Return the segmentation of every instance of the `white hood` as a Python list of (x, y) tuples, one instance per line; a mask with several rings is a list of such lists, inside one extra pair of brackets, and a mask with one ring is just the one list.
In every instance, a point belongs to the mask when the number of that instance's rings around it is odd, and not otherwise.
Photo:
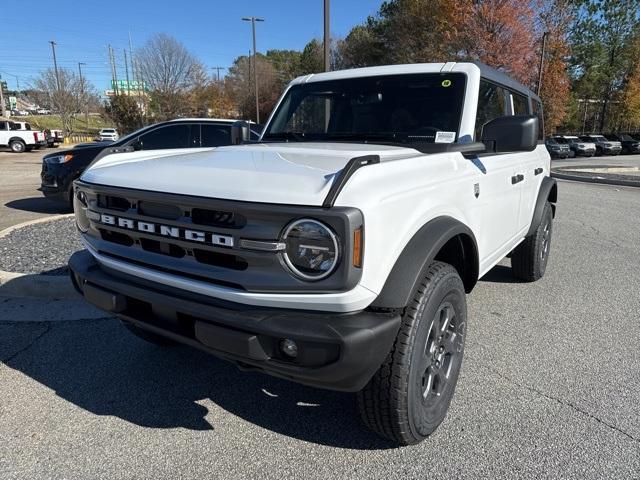
[(328, 192), (335, 177), (351, 158), (373, 154), (380, 155), (382, 161), (412, 157), (420, 155), (416, 150), (391, 146), (337, 143), (274, 143), (213, 148), (169, 150), (112, 154), (101, 159), (84, 172), (81, 179), (90, 183), (151, 191), (155, 191), (224, 199), (270, 203), (309, 205), (321, 205)]

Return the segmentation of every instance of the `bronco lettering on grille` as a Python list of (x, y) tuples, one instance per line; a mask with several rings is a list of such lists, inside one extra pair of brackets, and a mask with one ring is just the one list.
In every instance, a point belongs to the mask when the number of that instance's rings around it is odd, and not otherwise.
[(115, 226), (131, 230), (135, 230), (146, 233), (149, 233), (196, 242), (207, 243), (220, 246), (233, 247), (234, 241), (232, 236), (188, 229), (182, 229), (178, 227), (147, 222), (130, 219), (107, 214), (100, 214), (100, 223), (107, 225)]

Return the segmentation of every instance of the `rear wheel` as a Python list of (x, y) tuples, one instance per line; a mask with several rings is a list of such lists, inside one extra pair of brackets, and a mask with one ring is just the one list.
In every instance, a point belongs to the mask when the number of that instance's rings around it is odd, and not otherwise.
[(400, 444), (406, 445), (418, 443), (435, 431), (445, 417), (452, 399), (462, 363), (466, 326), (466, 303), (464, 286), (456, 270), (450, 265), (440, 262), (433, 262), (430, 266), (410, 304), (405, 310), (395, 342), (386, 360), (367, 385), (358, 395), (359, 410), (364, 423), (373, 431)]
[(534, 233), (524, 239), (521, 244), (516, 247), (512, 253), (511, 258), (512, 271), (515, 277), (521, 280), (530, 282), (538, 280), (544, 276), (549, 257), (552, 234), (552, 227), (553, 217), (550, 203), (546, 202), (540, 224)]
[(21, 140), (14, 140), (10, 142), (9, 146), (13, 153), (21, 153), (25, 151), (26, 149), (26, 144)]

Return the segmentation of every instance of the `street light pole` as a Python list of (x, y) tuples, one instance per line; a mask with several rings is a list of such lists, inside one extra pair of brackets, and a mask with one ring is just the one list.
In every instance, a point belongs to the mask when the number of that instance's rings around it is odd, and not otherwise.
[(88, 100), (86, 97), (85, 92), (84, 81), (82, 73), (82, 69), (81, 66), (87, 64), (84, 62), (78, 62), (78, 68), (80, 80), (81, 89), (81, 93), (83, 101), (85, 108), (85, 125), (88, 130)]
[(250, 21), (252, 25), (253, 54), (253, 64), (254, 76), (255, 92), (256, 114), (256, 123), (260, 123), (259, 110), (259, 100), (258, 83), (257, 62), (256, 39), (256, 35), (255, 22), (264, 22), (264, 19), (252, 16), (250, 17), (243, 17), (242, 20), (245, 21)]
[(330, 0), (324, 0), (324, 59), (324, 71), (327, 72), (331, 70), (330, 61)]
[(60, 84), (58, 68), (57, 64), (56, 53), (55, 49), (56, 43), (55, 41), (48, 41), (51, 45), (53, 57), (54, 66), (56, 81), (57, 90), (59, 91), (60, 89)]
[(544, 58), (546, 47), (546, 41), (548, 32), (544, 31), (542, 39), (542, 44), (540, 60), (539, 69), (539, 74), (537, 88), (537, 95), (539, 96), (541, 91), (543, 74), (544, 62)]

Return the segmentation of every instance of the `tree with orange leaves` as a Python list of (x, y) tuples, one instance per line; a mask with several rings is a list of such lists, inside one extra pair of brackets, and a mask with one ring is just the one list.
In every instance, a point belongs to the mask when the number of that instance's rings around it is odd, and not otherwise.
[(535, 39), (534, 13), (528, 0), (481, 0), (471, 2), (470, 13), (465, 16), (460, 34), (460, 39), (462, 46), (462, 57), (473, 58), (493, 67), (504, 71), (528, 86), (536, 76)]
[(570, 48), (568, 42), (568, 35), (574, 13), (573, 9), (568, 0), (541, 0), (536, 6), (537, 17), (539, 21), (537, 27), (539, 40), (537, 44), (537, 55), (539, 59), (542, 48), (542, 36), (546, 31), (546, 40), (543, 64), (542, 80), (540, 92), (544, 108), (544, 121), (547, 132), (552, 133), (566, 119), (571, 95), (571, 81), (567, 69), (567, 59), (570, 53)]

